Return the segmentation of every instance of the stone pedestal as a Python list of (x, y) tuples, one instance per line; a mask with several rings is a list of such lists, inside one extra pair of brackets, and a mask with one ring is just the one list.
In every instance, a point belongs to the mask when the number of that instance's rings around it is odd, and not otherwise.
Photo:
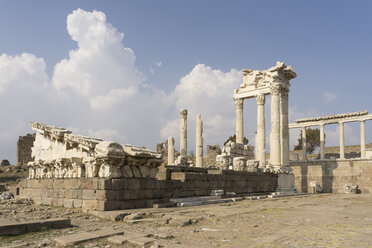
[(244, 129), (243, 131), (244, 126), (243, 121), (243, 99), (235, 99), (236, 113), (236, 142), (242, 144), (243, 144), (244, 134)]
[(180, 112), (180, 152), (180, 159), (187, 159), (187, 113), (188, 113), (186, 109), (181, 109)]
[(201, 119), (201, 114), (197, 115), (196, 126), (196, 167), (203, 167), (203, 139), (202, 135), (203, 131), (203, 123)]
[(278, 186), (276, 190), (278, 192), (296, 192), (295, 183), (295, 179), (294, 174), (280, 173), (278, 173)]
[(175, 161), (175, 152), (174, 143), (174, 139), (173, 137), (169, 137), (168, 140), (168, 165), (173, 165)]

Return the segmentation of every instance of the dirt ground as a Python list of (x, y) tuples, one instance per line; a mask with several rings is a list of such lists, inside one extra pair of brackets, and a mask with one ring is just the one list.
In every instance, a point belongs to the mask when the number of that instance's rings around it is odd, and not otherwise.
[[(101, 230), (110, 227), (116, 229), (121, 229), (125, 232), (138, 233), (156, 238), (159, 247), (372, 247), (372, 194), (347, 195), (343, 194), (319, 194), (252, 201), (246, 200), (240, 202), (181, 208), (128, 210), (128, 212), (145, 214), (142, 220), (136, 223), (129, 223), (125, 221), (112, 222), (77, 210), (46, 206), (36, 206), (27, 201), (13, 200), (0, 204), (0, 223), (38, 219), (65, 217), (71, 218), (74, 227), (56, 230), (47, 230), (16, 236), (0, 237), (0, 246), (23, 244), (28, 247), (54, 247), (53, 237), (88, 231)], [(108, 243), (107, 238), (77, 245), (77, 247), (119, 247)]]

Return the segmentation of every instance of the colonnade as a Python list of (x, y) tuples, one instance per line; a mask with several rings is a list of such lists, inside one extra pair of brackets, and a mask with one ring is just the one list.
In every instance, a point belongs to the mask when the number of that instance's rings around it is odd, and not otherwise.
[(257, 106), (257, 129), (255, 149), (256, 149), (256, 160), (258, 160), (261, 168), (266, 166), (266, 139), (265, 134), (266, 130), (265, 125), (265, 94), (271, 94), (271, 122), (270, 145), (270, 165), (275, 166), (285, 166), (289, 165), (289, 146), (288, 98), (289, 86), (285, 84), (274, 83), (270, 86), (269, 91), (258, 94), (254, 96), (238, 98), (235, 98), (236, 114), (236, 143), (243, 143), (244, 135), (244, 120), (243, 116), (244, 102), (243, 100), (248, 98), (255, 97)]
[(344, 127), (345, 123), (350, 122), (360, 122), (360, 144), (361, 158), (366, 158), (366, 153), (365, 130), (365, 121), (372, 120), (372, 115), (367, 113), (369, 111), (360, 111), (358, 112), (350, 113), (333, 115), (313, 118), (298, 120), (294, 123), (289, 124), (289, 128), (302, 128), (302, 159), (307, 161), (306, 142), (306, 128), (314, 126), (319, 126), (320, 134), (320, 159), (325, 159), (325, 134), (324, 129), (325, 125), (334, 124), (339, 124), (339, 151), (340, 159), (345, 159), (345, 140)]

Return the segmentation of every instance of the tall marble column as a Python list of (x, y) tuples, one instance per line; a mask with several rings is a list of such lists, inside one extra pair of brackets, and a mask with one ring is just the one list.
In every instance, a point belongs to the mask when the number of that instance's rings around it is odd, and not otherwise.
[(302, 160), (307, 160), (307, 147), (306, 132), (306, 127), (303, 127), (302, 130), (301, 134), (302, 132)]
[(265, 167), (266, 163), (266, 159), (265, 140), (265, 95), (263, 94), (259, 94), (261, 95), (256, 96), (257, 110), (257, 122), (256, 143), (256, 158), (259, 162), (259, 167)]
[(236, 142), (239, 143), (243, 144), (244, 134), (243, 114), (243, 99), (235, 99), (236, 113)]
[(174, 143), (174, 139), (173, 137), (169, 137), (168, 140), (168, 165), (173, 165), (175, 161), (175, 152)]
[(360, 121), (360, 129), (361, 145), (361, 158), (365, 158), (366, 156), (366, 152), (365, 135), (365, 121)]
[(280, 140), (281, 148), (281, 160), (282, 166), (289, 166), (289, 131), (288, 110), (288, 97), (289, 89), (287, 88), (282, 88), (280, 94), (280, 111), (281, 109), (280, 121), (281, 141)]
[(271, 97), (271, 123), (270, 144), (270, 157), (271, 165), (276, 166), (280, 166), (281, 164), (281, 160), (280, 133), (280, 104), (279, 97), (280, 89), (280, 85), (276, 84), (273, 84), (270, 89)]
[(340, 159), (344, 159), (345, 158), (344, 145), (344, 123), (342, 122), (339, 123), (339, 127), (340, 135), (339, 133), (340, 139)]
[(180, 112), (180, 118), (181, 116), (180, 123), (180, 158), (187, 158), (187, 110), (185, 109), (181, 109)]
[(325, 159), (325, 141), (324, 128), (324, 124), (321, 124), (320, 127), (320, 159)]
[(203, 136), (202, 138), (203, 130), (203, 123), (201, 119), (201, 115), (199, 114), (197, 115), (196, 124), (196, 167), (198, 167), (202, 168), (203, 166)]

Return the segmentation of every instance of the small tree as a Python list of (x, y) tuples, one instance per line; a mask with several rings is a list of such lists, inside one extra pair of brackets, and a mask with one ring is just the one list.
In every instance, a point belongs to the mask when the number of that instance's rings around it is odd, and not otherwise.
[[(314, 129), (308, 128), (306, 128), (306, 151), (311, 154), (312, 153), (313, 153), (316, 148), (320, 146), (320, 132), (319, 128)], [(294, 150), (302, 150), (302, 129), (300, 132), (300, 138), (298, 139), (298, 143), (295, 147), (294, 145)]]
[[(224, 142), (224, 147), (229, 141), (233, 142), (236, 142), (236, 134), (235, 134), (231, 136)], [(248, 144), (249, 140), (245, 137), (243, 139), (243, 143), (244, 145)]]

